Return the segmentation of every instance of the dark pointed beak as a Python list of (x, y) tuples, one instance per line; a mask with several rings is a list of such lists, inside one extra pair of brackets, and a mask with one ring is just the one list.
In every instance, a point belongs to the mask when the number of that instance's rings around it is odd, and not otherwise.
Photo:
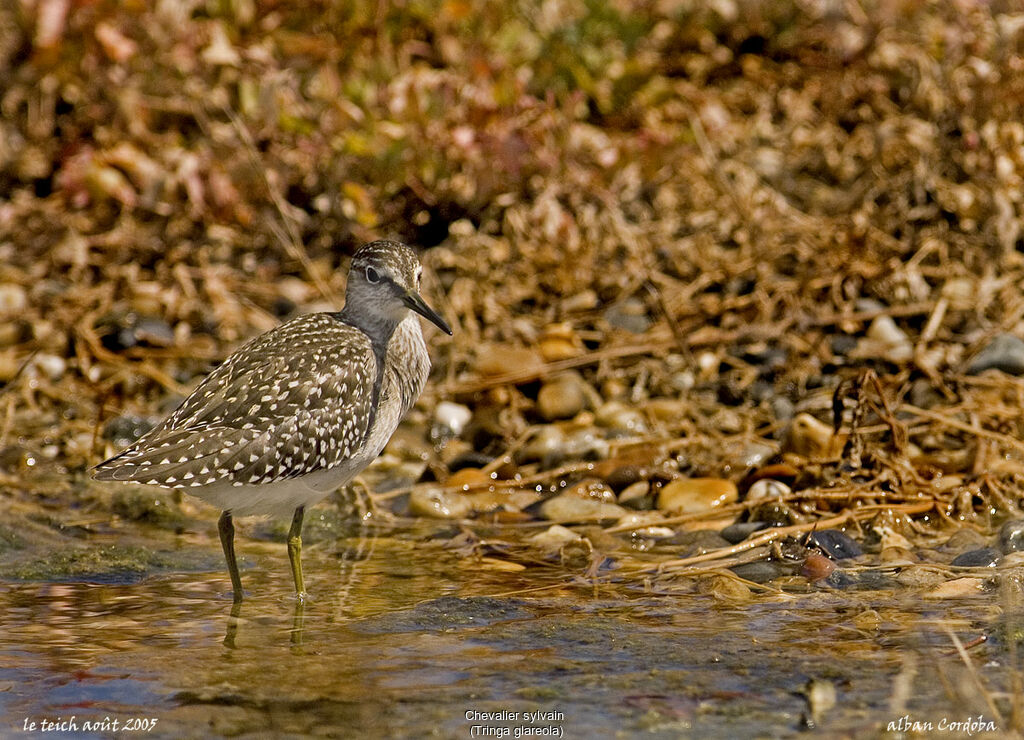
[(450, 336), (453, 332), (441, 316), (430, 307), (426, 303), (420, 295), (413, 291), (409, 291), (405, 295), (403, 300), (406, 306), (428, 320)]

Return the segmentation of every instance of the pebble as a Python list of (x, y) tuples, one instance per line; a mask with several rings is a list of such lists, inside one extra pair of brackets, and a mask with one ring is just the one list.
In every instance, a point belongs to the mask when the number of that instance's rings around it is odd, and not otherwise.
[(693, 514), (705, 512), (738, 500), (738, 489), (732, 481), (714, 478), (678, 478), (664, 485), (658, 495), (657, 509), (674, 514)]
[(1024, 565), (1024, 552), (1019, 551), (1009, 553), (1003, 556), (998, 563), (998, 568), (1018, 568)]
[(561, 309), (563, 313), (568, 313), (591, 310), (597, 307), (599, 303), (599, 298), (594, 290), (588, 288), (561, 300)]
[(761, 479), (754, 482), (748, 490), (746, 499), (750, 501), (764, 499), (778, 499), (792, 493), (791, 488), (785, 484), (773, 479)]
[(830, 681), (822, 679), (810, 679), (804, 690), (804, 695), (807, 700), (810, 717), (809, 729), (821, 727), (827, 712), (831, 711), (837, 704), (837, 691), (835, 685)]
[(886, 566), (900, 566), (911, 565), (920, 561), (912, 550), (903, 547), (895, 546), (889, 546), (881, 549), (879, 557), (880, 564)]
[(434, 421), (436, 425), (445, 429), (454, 437), (459, 436), (472, 418), (472, 411), (464, 405), (442, 400), (436, 407), (434, 413)]
[(967, 527), (962, 527), (955, 532), (943, 545), (943, 549), (952, 550), (958, 552), (963, 552), (970, 549), (975, 549), (986, 546), (986, 538), (974, 529)]
[(883, 359), (896, 364), (901, 364), (913, 359), (914, 351), (913, 345), (908, 336), (896, 323), (890, 316), (881, 315), (875, 318), (872, 322), (863, 338), (859, 340), (856, 347), (847, 354), (851, 360), (872, 360)]
[(831, 426), (824, 423), (808, 413), (801, 413), (794, 418), (787, 428), (783, 440), (782, 451), (794, 453), (805, 457), (814, 458), (828, 457), (837, 454), (842, 448), (841, 438), (835, 435)]
[(818, 547), (830, 557), (836, 560), (856, 557), (863, 554), (862, 548), (852, 539), (840, 530), (831, 529), (812, 532), (807, 541)]
[(764, 463), (764, 462), (775, 454), (775, 446), (762, 442), (752, 442), (744, 447), (740, 454), (740, 461), (742, 466), (749, 468), (756, 468)]
[(735, 566), (731, 569), (734, 574), (746, 580), (758, 583), (765, 583), (787, 574), (787, 569), (777, 563), (770, 561), (758, 561)]
[(609, 453), (609, 442), (605, 439), (591, 426), (586, 426), (566, 435), (564, 451), (565, 456), (575, 459), (592, 460), (598, 460), (606, 458)]
[(558, 522), (595, 522), (605, 520), (616, 520), (628, 514), (628, 510), (617, 504), (593, 498), (585, 498), (569, 493), (563, 493), (544, 502), (540, 508), (540, 513), (543, 518)]
[(66, 370), (67, 364), (64, 358), (50, 354), (38, 353), (32, 360), (32, 365), (40, 373), (48, 378), (52, 381), (57, 381), (63, 376)]
[(801, 574), (811, 582), (817, 581), (828, 577), (835, 569), (834, 563), (828, 558), (822, 555), (816, 554), (811, 554), (806, 559), (801, 569)]
[(566, 435), (558, 426), (546, 425), (541, 427), (519, 451), (515, 456), (519, 463), (539, 462), (545, 467), (556, 464), (564, 458), (566, 453)]
[(582, 342), (568, 323), (557, 323), (549, 325), (545, 328), (538, 342), (538, 347), (542, 358), (547, 362), (551, 362), (568, 359), (579, 356), (584, 351)]
[(559, 375), (543, 384), (538, 394), (537, 405), (541, 417), (548, 421), (564, 419), (569, 419), (577, 415), (585, 407), (587, 398), (583, 386), (583, 382), (577, 373), (565, 373)]
[(1011, 520), (1004, 523), (1001, 527), (999, 533), (999, 541), (1001, 550), (1005, 554), (1016, 552), (1024, 551), (1024, 520)]
[(853, 352), (857, 345), (857, 341), (855, 337), (848, 335), (835, 335), (830, 340), (830, 346), (833, 355), (840, 356), (844, 356)]
[(737, 544), (747, 539), (753, 534), (766, 528), (766, 523), (758, 521), (751, 521), (747, 522), (740, 522), (732, 524), (724, 528), (720, 533), (721, 537), (726, 540), (729, 544)]
[(936, 571), (932, 567), (920, 565), (910, 565), (896, 574), (893, 580), (900, 585), (909, 588), (934, 588), (946, 580), (944, 575)]
[(993, 548), (986, 547), (965, 552), (959, 555), (951, 561), (951, 565), (963, 567), (994, 567), (1000, 558), (1000, 552)]
[(646, 423), (643, 416), (638, 410), (619, 401), (610, 401), (601, 405), (595, 413), (595, 421), (598, 425), (609, 429), (622, 435), (641, 435), (648, 431)]
[(487, 377), (495, 377), (511, 373), (522, 373), (540, 372), (543, 367), (543, 361), (538, 352), (527, 348), (511, 345), (487, 345), (481, 349), (476, 358), (475, 368), (478, 374)]
[(730, 544), (715, 531), (707, 529), (680, 531), (665, 540), (662, 544), (681, 548), (681, 555), (687, 556), (701, 554), (726, 547)]
[(935, 587), (923, 594), (923, 598), (930, 599), (943, 599), (979, 596), (984, 594), (984, 579), (975, 577), (964, 577), (945, 582)]
[(548, 550), (556, 550), (568, 543), (580, 540), (582, 537), (571, 530), (559, 524), (554, 524), (547, 529), (528, 538), (531, 543), (536, 546)]
[(519, 514), (525, 509), (540, 500), (541, 494), (531, 489), (501, 489), (497, 490), (486, 490), (459, 494), (469, 501), (472, 513), (483, 513), (497, 510)]
[(794, 414), (796, 413), (795, 406), (792, 401), (783, 396), (776, 396), (770, 400), (771, 411), (777, 419), (781, 421), (787, 421), (793, 418)]
[(996, 369), (1014, 375), (1024, 374), (1024, 341), (1012, 334), (998, 334), (975, 356), (968, 366), (966, 372), (971, 375), (975, 375), (990, 369)]
[(622, 329), (637, 334), (642, 334), (650, 328), (652, 322), (648, 316), (646, 307), (642, 301), (632, 298), (628, 298), (609, 307), (604, 313), (604, 318), (612, 327)]
[(441, 519), (461, 519), (467, 517), (472, 511), (472, 503), (466, 496), (460, 493), (447, 492), (439, 488), (429, 488), (425, 489), (414, 489), (410, 495), (409, 502), (410, 511), (413, 515), (424, 516)]
[(493, 482), (492, 478), (481, 470), (476, 468), (469, 467), (465, 467), (451, 474), (444, 482), (445, 487), (450, 488), (459, 488), (465, 490), (471, 487), (477, 487), (487, 485)]
[(628, 506), (634, 509), (650, 509), (653, 504), (653, 499), (650, 494), (650, 483), (644, 480), (640, 480), (628, 486), (619, 493), (618, 500), (620, 504)]
[(752, 594), (751, 588), (741, 581), (727, 576), (716, 574), (699, 578), (696, 584), (696, 589), (698, 593), (711, 596), (716, 599), (727, 601), (749, 599)]
[(101, 332), (101, 344), (114, 353), (138, 346), (169, 347), (175, 344), (174, 330), (163, 320), (159, 318), (140, 316), (134, 313), (129, 313), (122, 316), (103, 320), (96, 326)]
[(22, 313), (25, 309), (27, 305), (27, 291), (20, 285), (12, 283), (2, 283), (0, 286), (0, 316), (13, 316)]

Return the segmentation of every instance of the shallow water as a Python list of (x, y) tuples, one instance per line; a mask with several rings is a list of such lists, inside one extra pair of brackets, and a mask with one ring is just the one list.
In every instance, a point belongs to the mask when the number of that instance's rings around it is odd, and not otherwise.
[[(313, 600), (300, 609), (294, 601), (284, 545), (247, 539), (240, 542), (247, 600), (233, 610), (226, 573), (170, 570), (133, 582), (6, 582), (0, 588), (0, 705), (5, 735), (20, 735), (30, 723), (63, 722), (78, 732), (47, 731), (46, 737), (250, 735), (400, 737), (526, 736), (524, 730), (562, 737), (683, 737), (796, 736), (813, 720), (805, 690), (810, 679), (835, 690), (836, 704), (816, 711), (821, 734), (874, 737), (900, 718), (937, 723), (993, 715), (983, 698), (1010, 690), (1012, 656), (998, 640), (972, 651), (983, 693), (952, 649), (945, 624), (965, 640), (992, 625), (992, 597), (930, 603), (892, 592), (765, 593), (742, 603), (697, 594), (656, 595), (617, 585), (588, 586), (569, 573), (494, 570), (474, 557), (444, 548), (445, 538), (417, 532), (391, 530), (307, 546), (303, 568)], [(201, 551), (200, 562), (215, 562), (215, 541), (187, 544)], [(152, 729), (120, 733), (131, 720)], [(99, 730), (86, 731), (86, 722), (101, 723)]]

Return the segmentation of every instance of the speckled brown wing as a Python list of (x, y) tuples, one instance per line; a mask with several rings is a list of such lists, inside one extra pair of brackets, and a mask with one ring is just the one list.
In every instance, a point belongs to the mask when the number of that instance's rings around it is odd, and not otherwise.
[(297, 477), (341, 464), (359, 448), (372, 424), (376, 360), (367, 335), (328, 314), (311, 314), (293, 320), (249, 342), (213, 371), (163, 423), (122, 453), (98, 465), (93, 475), (100, 480), (134, 481), (175, 488), (193, 488), (218, 483), (256, 485)]

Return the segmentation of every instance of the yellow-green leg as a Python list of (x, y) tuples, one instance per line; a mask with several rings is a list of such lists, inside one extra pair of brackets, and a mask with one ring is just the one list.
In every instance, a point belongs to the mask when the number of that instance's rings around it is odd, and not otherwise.
[(298, 506), (295, 511), (288, 537), (288, 552), (297, 596), (300, 601), (304, 601), (307, 596), (304, 586), (301, 565), (301, 532), (304, 513), (304, 506)]
[(233, 594), (234, 602), (238, 603), (242, 601), (243, 594), (234, 548), (234, 527), (230, 511), (222, 511), (218, 524), (219, 533), (233, 588)]

